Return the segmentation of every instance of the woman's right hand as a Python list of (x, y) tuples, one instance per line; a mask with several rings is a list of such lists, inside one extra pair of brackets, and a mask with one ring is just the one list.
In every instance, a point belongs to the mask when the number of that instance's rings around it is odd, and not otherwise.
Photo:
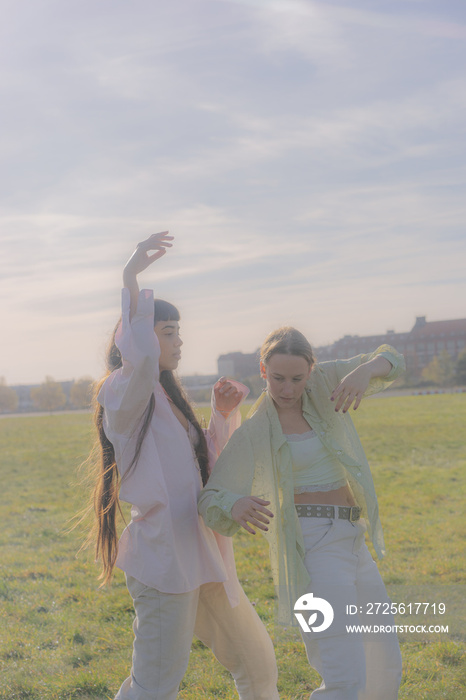
[[(169, 236), (167, 231), (154, 234), (144, 241), (140, 242), (126, 264), (123, 273), (123, 281), (124, 287), (128, 289), (130, 293), (130, 319), (136, 314), (139, 290), (137, 275), (166, 253), (166, 249), (173, 246), (169, 241), (173, 240), (173, 236)], [(155, 250), (155, 253), (149, 254), (150, 250)]]
[[(126, 264), (124, 270), (124, 276), (136, 276), (152, 264), (156, 260), (163, 256), (166, 252), (166, 248), (173, 246), (169, 241), (173, 240), (173, 236), (168, 235), (168, 231), (153, 234), (147, 239), (139, 243)], [(150, 250), (158, 251), (149, 255)]]
[(248, 522), (254, 526), (264, 531), (268, 531), (267, 525), (271, 522), (266, 518), (274, 518), (273, 513), (264, 506), (270, 505), (270, 501), (264, 500), (258, 497), (252, 496), (239, 498), (234, 504), (231, 510), (231, 517), (251, 534), (255, 535), (256, 533), (248, 524)]

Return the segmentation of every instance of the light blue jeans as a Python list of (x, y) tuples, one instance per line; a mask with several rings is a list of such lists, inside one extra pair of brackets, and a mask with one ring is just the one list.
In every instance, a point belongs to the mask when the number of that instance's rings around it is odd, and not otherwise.
[(207, 646), (211, 648), (217, 659), (232, 674), (240, 700), (278, 700), (277, 683), (277, 668), (272, 642), (263, 624), (241, 588), (239, 606), (231, 608), (222, 583), (208, 583), (193, 591), (181, 594), (166, 594), (149, 587), (127, 575), (127, 585), (133, 600), (136, 616), (133, 627), (134, 633), (133, 660), (131, 674), (123, 683), (114, 700), (173, 700), (177, 698), (179, 685), (186, 671), (194, 633)]
[[(310, 665), (322, 676), (322, 685), (311, 693), (311, 700), (396, 700), (401, 679), (401, 656), (396, 632), (347, 632), (347, 625), (368, 625), (387, 628), (394, 625), (393, 615), (387, 612), (390, 602), (376, 564), (373, 560), (364, 540), (366, 528), (364, 519), (353, 523), (347, 520), (303, 517), (299, 518), (306, 548), (305, 564), (311, 578), (310, 590), (314, 596), (323, 598), (332, 605), (334, 612), (334, 621), (328, 629), (318, 633), (301, 631)], [(377, 606), (380, 612), (376, 615)]]

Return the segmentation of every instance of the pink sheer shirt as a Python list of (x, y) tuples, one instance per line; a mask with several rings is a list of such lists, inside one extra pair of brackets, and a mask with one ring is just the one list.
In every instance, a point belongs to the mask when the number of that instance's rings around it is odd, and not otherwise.
[[(120, 537), (117, 566), (144, 584), (166, 593), (181, 593), (193, 590), (206, 582), (223, 582), (231, 605), (237, 604), (239, 587), (236, 572), (231, 538), (220, 535), (206, 526), (197, 509), (197, 501), (202, 485), (198, 467), (188, 433), (174, 414), (158, 378), (160, 349), (153, 325), (154, 303), (152, 290), (140, 290), (136, 312), (130, 322), (130, 297), (128, 289), (122, 289), (122, 320), (114, 338), (123, 358), (123, 366), (110, 374), (97, 397), (104, 409), (104, 431), (114, 447), (117, 466), (121, 477), (120, 499), (131, 504), (131, 521)], [(213, 394), (212, 415), (206, 434), (209, 451), (209, 469), (212, 469), (218, 455), (241, 421), (239, 406), (225, 419), (216, 409)], [(134, 454), (143, 414), (153, 393), (155, 397), (155, 408), (136, 467), (124, 478)], [(249, 392), (244, 385), (233, 382), (243, 395), (242, 402)]]

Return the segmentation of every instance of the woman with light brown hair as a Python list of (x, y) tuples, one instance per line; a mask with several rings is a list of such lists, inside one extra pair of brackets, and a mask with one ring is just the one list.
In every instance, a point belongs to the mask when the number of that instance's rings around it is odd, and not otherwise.
[[(101, 459), (95, 487), (96, 553), (103, 561), (102, 580), (109, 581), (115, 565), (124, 570), (135, 609), (133, 660), (131, 675), (125, 680), (116, 696), (116, 700), (174, 700), (187, 667), (193, 634), (212, 650), (218, 659), (233, 675), (240, 700), (277, 700), (277, 671), (271, 639), (238, 582), (231, 543), (205, 526), (197, 511), (197, 498), (221, 449), (240, 422), (238, 407), (248, 391), (243, 385), (221, 378), (214, 387), (212, 417), (207, 431), (203, 431), (174, 373), (181, 356), (179, 313), (170, 303), (154, 299), (151, 290), (139, 290), (138, 275), (162, 256), (171, 245), (172, 237), (165, 232), (152, 236), (138, 245), (125, 267), (123, 277), (122, 314), (108, 356), (108, 372), (98, 388), (96, 418), (101, 448)], [(116, 522), (119, 500), (131, 503), (131, 520), (118, 543)]]
[(356, 410), (363, 397), (378, 391), (395, 379), (404, 369), (404, 358), (389, 346), (381, 346), (372, 353), (345, 360), (317, 363), (310, 344), (301, 332), (285, 326), (273, 332), (266, 339), (261, 350), (261, 373), (268, 386), (243, 424), (232, 436), (222, 453), (199, 499), (199, 509), (207, 525), (222, 534), (233, 535), (240, 526), (253, 535), (260, 529), (268, 540), (278, 603), (277, 622), (286, 625), (300, 625), (309, 662), (322, 677), (322, 685), (311, 693), (311, 698), (330, 700), (396, 700), (401, 676), (401, 659), (396, 633), (351, 633), (348, 626), (362, 624), (393, 627), (390, 605), (381, 577), (365, 543), (365, 533), (367, 529), (379, 558), (384, 555), (384, 544), (373, 481), (368, 463), (348, 411), (352, 405)]

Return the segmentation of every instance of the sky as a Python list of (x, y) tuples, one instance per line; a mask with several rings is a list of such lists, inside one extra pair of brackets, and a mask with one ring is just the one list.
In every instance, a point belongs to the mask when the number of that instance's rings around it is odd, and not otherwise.
[(183, 344), (180, 374), (216, 374), (218, 355), (232, 351), (254, 352), (270, 330), (284, 324), (297, 326), (316, 347), (345, 336), (409, 331), (420, 314), (431, 321), (466, 317), (466, 139), (466, 7), (463, 0), (169, 0), (33, 0), (0, 0), (0, 101), (2, 105), (0, 136), (0, 373), (10, 385), (42, 382), (46, 375), (61, 380), (103, 376), (105, 349), (119, 314), (122, 269), (137, 243), (155, 232), (169, 230), (175, 237), (173, 248), (141, 275), (140, 284), (180, 307)]

